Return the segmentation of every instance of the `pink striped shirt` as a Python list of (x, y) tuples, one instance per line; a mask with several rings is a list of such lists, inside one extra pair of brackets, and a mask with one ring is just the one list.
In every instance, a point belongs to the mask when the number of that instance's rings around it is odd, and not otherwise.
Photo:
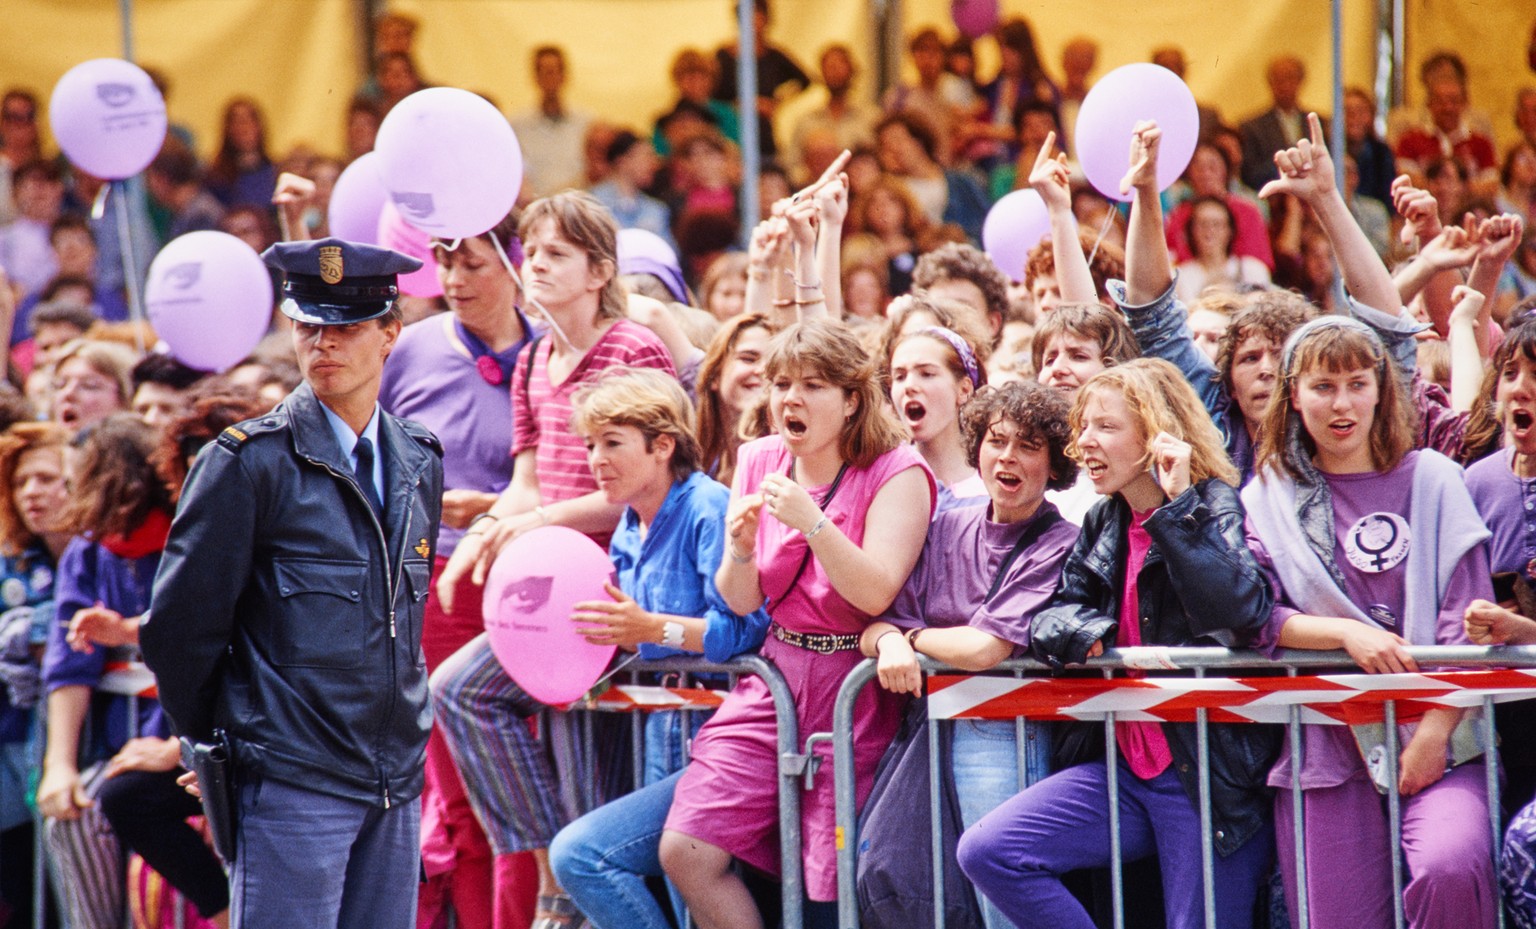
[[(550, 382), (547, 368), (555, 337), (548, 335), (520, 353), (512, 376), (513, 432), (511, 453), (515, 457), (525, 449), (536, 448), (536, 471), (542, 503), (547, 504), (581, 497), (598, 489), (588, 467), (584, 442), (568, 427), (573, 413), (572, 397), (576, 390), (614, 367), (656, 368), (675, 376), (674, 364), (664, 344), (649, 329), (628, 320), (620, 320), (609, 328), (581, 358), (570, 375), (558, 386)], [(607, 536), (595, 540), (606, 546)], [(528, 364), (533, 364), (530, 378)]]

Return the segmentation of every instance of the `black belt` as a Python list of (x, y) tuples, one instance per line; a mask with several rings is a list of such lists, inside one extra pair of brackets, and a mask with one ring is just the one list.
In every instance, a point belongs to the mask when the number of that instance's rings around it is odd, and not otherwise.
[(844, 634), (840, 635), (805, 633), (796, 632), (787, 629), (777, 623), (772, 623), (770, 631), (774, 638), (789, 645), (824, 655), (828, 655), (836, 652), (858, 650), (860, 636), (856, 634)]

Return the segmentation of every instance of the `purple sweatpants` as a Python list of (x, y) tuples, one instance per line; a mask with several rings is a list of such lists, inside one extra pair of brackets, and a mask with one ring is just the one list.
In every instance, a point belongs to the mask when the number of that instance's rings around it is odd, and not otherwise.
[[(1106, 766), (1101, 762), (1080, 765), (1054, 774), (1006, 802), (963, 833), (958, 852), (961, 869), (1018, 929), (1093, 929), (1095, 923), (1059, 879), (1067, 871), (1108, 865), (1111, 858)], [(1136, 777), (1122, 761), (1118, 767), (1122, 856), (1127, 862), (1157, 854), (1161, 868), (1168, 929), (1201, 929), (1204, 925), (1199, 813), (1171, 768), (1148, 782)], [(1218, 925), (1226, 929), (1245, 929), (1252, 926), (1255, 900), (1272, 862), (1273, 842), (1268, 827), (1229, 857), (1215, 856), (1214, 883)]]
[[(1493, 929), (1500, 894), (1494, 871), (1487, 805), (1486, 770), (1482, 763), (1467, 763), (1446, 774), (1443, 779), (1415, 796), (1401, 798), (1402, 845), (1406, 866), (1404, 897), (1405, 916), (1411, 929)], [(1391, 861), (1386, 800), (1363, 775), (1340, 786), (1304, 790), (1304, 803), (1310, 924), (1313, 929), (1389, 929), (1393, 924)], [(1279, 858), (1289, 910), (1296, 913), (1295, 842), (1290, 789), (1280, 788), (1277, 793), (1275, 822)]]

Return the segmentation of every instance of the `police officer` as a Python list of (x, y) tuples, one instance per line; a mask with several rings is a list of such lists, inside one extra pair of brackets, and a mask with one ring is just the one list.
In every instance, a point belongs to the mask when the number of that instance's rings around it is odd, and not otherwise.
[(326, 239), (272, 246), (262, 257), (286, 273), (281, 310), (293, 320), (293, 340), (304, 382), (266, 416), (231, 427), (200, 453), (187, 481), (155, 585), (150, 617), (140, 632), (144, 657), (158, 678), (161, 703), (181, 736), (209, 742), (220, 729), (231, 745), (237, 822), (231, 911), (235, 927), (413, 928), (419, 875), (419, 801), (430, 718), (420, 632), (440, 514), (442, 482), (441, 446), (425, 427), (384, 414), (377, 402), (382, 368), (402, 328), (395, 275), (420, 268), (420, 262), (386, 249)]

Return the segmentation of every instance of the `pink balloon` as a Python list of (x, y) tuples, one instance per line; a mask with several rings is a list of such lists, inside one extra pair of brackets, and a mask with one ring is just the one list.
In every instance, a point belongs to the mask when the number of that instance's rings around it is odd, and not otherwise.
[(118, 180), (138, 175), (155, 157), (163, 144), (168, 124), (164, 99), (146, 72), (130, 62), (113, 58), (86, 60), (67, 71), (55, 85), (49, 104), (49, 124), (60, 147), (74, 165), (99, 178)]
[(1074, 133), (1076, 153), (1085, 176), (1098, 191), (1110, 199), (1129, 202), (1131, 193), (1121, 194), (1120, 184), (1129, 167), (1129, 147), (1136, 122), (1155, 119), (1162, 133), (1157, 176), (1160, 191), (1178, 180), (1193, 155), (1199, 132), (1198, 108), (1192, 93), (1179, 77), (1167, 69), (1148, 63), (1133, 63), (1116, 69), (1103, 76), (1091, 89), (1080, 108)]
[(398, 103), (382, 122), (376, 140), (385, 186), (394, 202), (414, 227), (444, 239), (470, 237), (487, 231), (507, 215), (516, 202), (523, 175), (522, 155), (514, 133), (506, 118), (485, 98), (457, 88), (439, 87), (417, 91)]
[(407, 222), (393, 203), (385, 201), (379, 214), (376, 231), (376, 244), (420, 260), (423, 266), (416, 271), (398, 276), (398, 287), (404, 295), (428, 298), (440, 297), (443, 292), (437, 273), (437, 265), (431, 245), (431, 237)]
[(389, 195), (384, 187), (379, 157), (376, 152), (369, 152), (356, 159), (340, 174), (335, 183), (328, 207), (328, 227), (332, 236), (352, 242), (378, 244), (379, 219)]
[(951, 7), (952, 18), (959, 31), (969, 39), (978, 39), (987, 34), (996, 27), (999, 19), (999, 8), (997, 0), (952, 0)]
[(273, 292), (269, 270), (254, 250), (239, 238), (219, 231), (196, 231), (176, 238), (161, 249), (150, 266), (145, 291), (145, 303), (149, 321), (176, 359), (191, 367), (207, 371), (226, 371), (246, 358), (269, 329), (273, 305)]
[(1019, 283), (1024, 280), (1024, 271), (1029, 253), (1050, 230), (1048, 211), (1039, 193), (1032, 189), (1012, 191), (996, 202), (988, 213), (982, 231), (982, 240), (985, 252), (1012, 281)]
[(611, 599), (602, 586), (615, 578), (613, 566), (606, 552), (588, 537), (567, 527), (549, 526), (530, 531), (508, 543), (498, 555), (487, 577), (482, 610), (492, 651), (508, 674), (531, 696), (548, 705), (562, 705), (578, 699), (598, 681), (614, 655), (616, 646), (594, 646), (579, 635), (570, 615), (576, 602)]

